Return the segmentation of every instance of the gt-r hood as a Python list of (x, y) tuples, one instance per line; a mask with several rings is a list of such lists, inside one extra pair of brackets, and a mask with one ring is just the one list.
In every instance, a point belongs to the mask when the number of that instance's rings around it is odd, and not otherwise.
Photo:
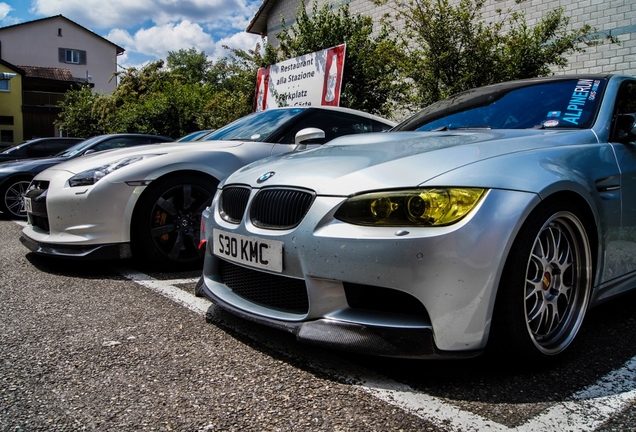
[[(200, 141), (196, 142), (174, 142), (144, 145), (105, 151), (87, 155), (56, 165), (53, 169), (60, 170), (64, 170), (76, 174), (83, 171), (111, 163), (131, 156), (144, 155), (154, 155), (175, 154), (181, 152), (192, 152), (198, 149), (203, 150), (221, 149), (235, 147), (242, 145), (244, 141)], [(269, 145), (264, 142), (263, 145)]]
[[(417, 186), (445, 174), (463, 167), (487, 160), (495, 160), (501, 156), (517, 154), (541, 149), (560, 148), (575, 144), (598, 143), (597, 138), (591, 130), (490, 130), (484, 131), (414, 132), (395, 132), (357, 135), (338, 138), (315, 150), (296, 152), (257, 161), (237, 171), (226, 180), (224, 184), (235, 183), (249, 184), (254, 187), (262, 187), (279, 185), (304, 187), (315, 190), (318, 194), (345, 196), (359, 191)], [(273, 173), (266, 181), (256, 182), (264, 173)]]

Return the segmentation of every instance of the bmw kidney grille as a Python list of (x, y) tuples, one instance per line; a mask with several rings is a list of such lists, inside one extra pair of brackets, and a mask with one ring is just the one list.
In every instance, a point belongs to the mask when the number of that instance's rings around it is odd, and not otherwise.
[[(315, 194), (306, 190), (287, 188), (268, 188), (260, 191), (256, 194), (251, 203), (249, 212), (251, 221), (254, 225), (260, 228), (279, 230), (290, 229), (298, 225), (302, 220), (311, 206), (315, 198)], [(227, 221), (237, 224), (241, 221), (247, 209), (250, 192), (246, 187), (236, 186), (223, 188), (220, 200), (220, 209), (222, 217)]]

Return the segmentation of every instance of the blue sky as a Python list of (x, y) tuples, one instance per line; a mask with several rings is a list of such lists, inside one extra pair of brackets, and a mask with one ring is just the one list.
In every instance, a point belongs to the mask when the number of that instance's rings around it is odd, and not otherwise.
[(150, 61), (166, 58), (168, 52), (183, 49), (195, 48), (214, 60), (228, 54), (222, 45), (244, 50), (253, 49), (260, 40), (258, 36), (246, 33), (245, 29), (264, 0), (55, 0), (0, 0), (0, 27), (61, 14), (67, 18), (124, 48), (127, 52), (118, 58), (118, 64), (122, 67), (138, 67)]

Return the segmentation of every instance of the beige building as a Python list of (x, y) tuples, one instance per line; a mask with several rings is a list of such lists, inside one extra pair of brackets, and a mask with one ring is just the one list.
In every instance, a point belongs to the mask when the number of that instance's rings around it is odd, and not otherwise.
[[(585, 53), (578, 54), (570, 58), (568, 68), (557, 73), (620, 73), (636, 75), (636, 0), (527, 0), (519, 4), (512, 0), (486, 0), (483, 19), (489, 21), (496, 17), (496, 9), (524, 11), (528, 24), (532, 25), (544, 16), (547, 11), (560, 7), (564, 8), (566, 15), (570, 17), (570, 25), (575, 29), (586, 23), (594, 27), (602, 34), (615, 36), (621, 41), (620, 45), (606, 43), (596, 47), (588, 48)], [(263, 0), (261, 7), (247, 28), (247, 32), (267, 36), (270, 44), (277, 45), (276, 35), (281, 29), (281, 16), (289, 26), (294, 23), (297, 10), (300, 5), (300, 0)], [(384, 14), (391, 11), (390, 5), (378, 7), (370, 0), (336, 0), (328, 3), (335, 4), (348, 3), (352, 14), (363, 14), (373, 17), (377, 23)], [(312, 6), (312, 0), (306, 0), (305, 4), (309, 13)], [(326, 0), (318, 0), (318, 5), (322, 6)]]
[(74, 81), (87, 81), (95, 86), (93, 91), (111, 93), (114, 89), (117, 81), (114, 75), (117, 70), (117, 57), (123, 53), (124, 49), (61, 15), (51, 17), (0, 28), (0, 58), (14, 65), (50, 68), (59, 68), (70, 69)]

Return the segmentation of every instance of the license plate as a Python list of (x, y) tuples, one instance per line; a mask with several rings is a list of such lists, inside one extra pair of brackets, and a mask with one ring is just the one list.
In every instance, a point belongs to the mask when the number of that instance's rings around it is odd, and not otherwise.
[(279, 241), (270, 240), (249, 236), (245, 236), (214, 229), (213, 232), (213, 253), (217, 256), (227, 260), (253, 267), (270, 270), (276, 272), (282, 272), (283, 243)]
[(27, 213), (32, 213), (32, 203), (31, 198), (27, 197), (24, 197), (24, 208)]

